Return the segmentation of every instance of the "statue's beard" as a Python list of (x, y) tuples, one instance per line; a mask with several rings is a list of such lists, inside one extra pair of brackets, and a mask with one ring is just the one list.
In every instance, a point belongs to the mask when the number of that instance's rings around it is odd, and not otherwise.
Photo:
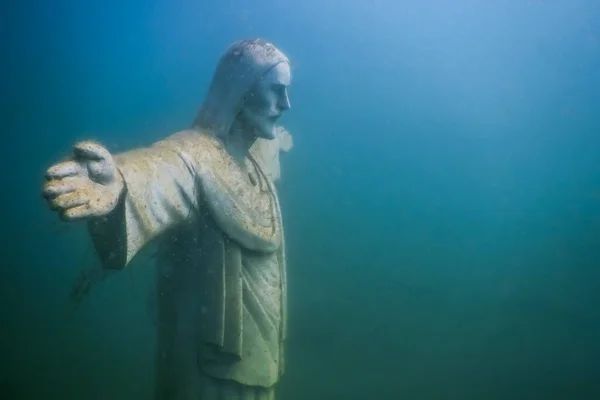
[(272, 115), (262, 115), (246, 110), (240, 114), (241, 121), (246, 128), (250, 128), (257, 137), (270, 140), (275, 139), (275, 126), (281, 115), (280, 112)]
[(275, 120), (269, 120), (268, 124), (264, 124), (261, 126), (255, 128), (256, 133), (257, 131), (257, 136), (261, 138), (270, 140), (275, 138)]

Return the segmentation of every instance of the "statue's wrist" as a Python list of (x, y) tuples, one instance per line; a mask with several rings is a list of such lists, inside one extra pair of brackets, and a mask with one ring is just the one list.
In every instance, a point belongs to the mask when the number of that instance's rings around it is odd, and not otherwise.
[(115, 205), (110, 213), (113, 213), (117, 209), (124, 203), (125, 197), (127, 191), (126, 182), (122, 173), (118, 167), (117, 169), (116, 175), (117, 183), (117, 195)]
[(116, 176), (118, 191), (118, 200), (121, 201), (122, 197), (123, 197), (126, 190), (126, 182), (123, 174), (121, 170), (117, 166), (116, 171)]

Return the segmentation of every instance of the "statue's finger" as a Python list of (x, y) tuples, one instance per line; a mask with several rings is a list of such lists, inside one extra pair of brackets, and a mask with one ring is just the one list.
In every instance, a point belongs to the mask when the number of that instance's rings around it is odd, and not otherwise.
[(62, 195), (49, 200), (51, 208), (55, 210), (66, 210), (86, 205), (89, 203), (89, 200), (83, 196), (82, 197), (80, 193), (75, 192)]
[(69, 193), (73, 192), (79, 189), (85, 188), (89, 183), (86, 177), (74, 176), (70, 176), (60, 179), (55, 179), (47, 181), (44, 185), (42, 192), (43, 197), (48, 198), (48, 199)]
[(60, 214), (60, 218), (65, 221), (70, 221), (79, 220), (90, 216), (90, 211), (89, 207), (86, 203), (85, 205), (81, 205), (77, 207), (70, 208), (64, 211)]
[(97, 143), (90, 141), (85, 141), (77, 143), (74, 147), (74, 152), (76, 157), (85, 159), (90, 160), (95, 160), (97, 161), (109, 159), (111, 156), (108, 150), (101, 145)]
[(46, 175), (47, 180), (57, 179), (61, 179), (66, 177), (75, 176), (81, 173), (82, 171), (81, 165), (76, 162), (71, 160), (72, 161), (68, 161), (62, 162), (51, 167), (47, 170)]
[(48, 198), (52, 198), (69, 193), (76, 191), (76, 186), (72, 182), (60, 180), (52, 180), (47, 182), (44, 186), (42, 193), (43, 197)]

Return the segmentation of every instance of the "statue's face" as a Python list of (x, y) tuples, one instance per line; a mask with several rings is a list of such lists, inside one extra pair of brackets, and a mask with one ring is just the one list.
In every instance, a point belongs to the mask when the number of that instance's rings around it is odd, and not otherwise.
[(288, 88), (291, 83), (291, 72), (289, 64), (286, 61), (278, 64), (265, 73), (249, 92), (244, 97), (240, 116), (245, 123), (249, 124), (255, 129), (257, 136), (266, 139), (275, 139), (275, 125), (277, 121), (286, 110), (290, 109), (290, 103), (288, 95)]

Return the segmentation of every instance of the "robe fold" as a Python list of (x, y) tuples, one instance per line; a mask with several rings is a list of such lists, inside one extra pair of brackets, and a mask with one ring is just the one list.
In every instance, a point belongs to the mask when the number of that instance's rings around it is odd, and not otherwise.
[(117, 207), (110, 215), (88, 222), (94, 245), (105, 268), (116, 269), (124, 268), (145, 245), (156, 240), (160, 246), (157, 256), (158, 335), (157, 354), (157, 398), (192, 398), (201, 391), (203, 376), (236, 382), (246, 386), (269, 388), (275, 384), (283, 372), (283, 346), (286, 328), (286, 305), (285, 250), (280, 207), (274, 186), (262, 161), (253, 159), (251, 171), (253, 179), (234, 162), (216, 138), (195, 130), (187, 130), (173, 135), (147, 148), (138, 149), (116, 155), (115, 160), (125, 183), (125, 189)]

